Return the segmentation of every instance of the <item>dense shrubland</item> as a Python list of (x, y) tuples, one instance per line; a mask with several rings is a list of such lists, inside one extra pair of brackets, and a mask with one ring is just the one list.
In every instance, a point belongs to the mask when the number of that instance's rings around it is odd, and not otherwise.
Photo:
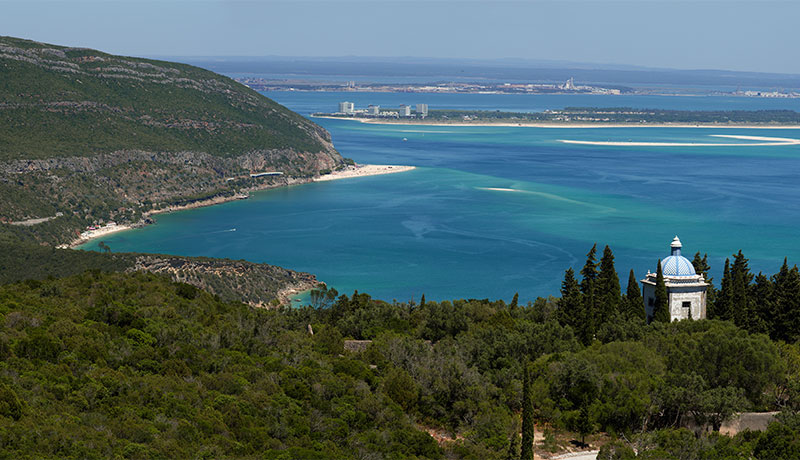
[[(357, 292), (347, 297), (326, 289), (313, 296), (315, 306), (295, 309), (263, 310), (221, 301), (190, 285), (173, 283), (156, 275), (89, 272), (67, 278), (23, 282), (0, 286), (0, 450), (8, 458), (156, 458), (160, 457), (271, 458), (503, 458), (516, 455), (522, 407), (524, 362), (528, 362), (533, 417), (547, 440), (536, 449), (563, 449), (568, 434), (608, 433), (602, 439), (619, 439), (604, 449), (605, 458), (631, 458), (633, 446), (642, 458), (800, 458), (800, 347), (796, 342), (774, 341), (765, 333), (736, 326), (735, 321), (712, 320), (646, 324), (630, 301), (636, 292), (621, 294), (607, 321), (593, 323), (587, 344), (580, 329), (564, 316), (564, 299), (539, 299), (528, 305), (485, 300), (467, 300), (390, 304)], [(765, 433), (745, 433), (732, 437), (686, 430), (687, 421), (715, 429), (734, 412), (776, 410), (782, 413)], [(600, 264), (589, 258), (575, 299), (587, 309), (587, 291), (606, 302), (615, 297), (601, 286), (615, 286), (609, 250)], [(362, 353), (344, 351), (344, 339), (373, 340)], [(724, 288), (715, 293), (714, 315), (721, 311), (717, 305), (731, 293)], [(783, 270), (770, 281), (774, 299), (784, 299), (777, 284)], [(445, 433), (438, 444), (426, 431)], [(753, 293), (753, 306), (763, 300)], [(787, 278), (797, 270), (786, 268)]]

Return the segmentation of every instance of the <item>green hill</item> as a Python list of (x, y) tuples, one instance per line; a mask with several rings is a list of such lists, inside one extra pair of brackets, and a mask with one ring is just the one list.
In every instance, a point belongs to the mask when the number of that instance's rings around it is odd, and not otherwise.
[(0, 160), (31, 159), (93, 155), (121, 150), (176, 151), (201, 151), (216, 156), (230, 157), (254, 150), (281, 149), (314, 152), (330, 149), (329, 137), (323, 129), (299, 115), (229, 78), (189, 65), (111, 55), (94, 50), (50, 45), (7, 37), (0, 38)]
[[(239, 191), (271, 187), (287, 183), (290, 178), (307, 178), (344, 165), (344, 160), (333, 147), (327, 130), (227, 77), (189, 65), (145, 59), (116, 56), (89, 49), (65, 47), (0, 36), (0, 197), (0, 222), (16, 222), (55, 217), (49, 221), (16, 232), (50, 243), (71, 238), (76, 230), (94, 222), (109, 220), (134, 222), (147, 210), (213, 197), (230, 196)], [(281, 171), (283, 176), (251, 179), (250, 172)]]
[[(325, 296), (319, 308), (259, 309), (222, 301), (187, 284), (176, 284), (154, 274), (87, 272), (65, 278), (0, 285), (0, 458), (19, 459), (203, 459), (518, 459), (524, 362), (529, 364), (533, 417), (545, 436), (535, 444), (539, 456), (573, 448), (581, 432), (596, 447), (618, 437), (617, 454), (598, 457), (621, 459), (800, 459), (799, 345), (771, 341), (766, 335), (748, 332), (729, 322), (710, 320), (645, 324), (640, 319), (615, 317), (588, 347), (578, 342), (571, 326), (561, 323), (558, 303), (543, 298), (525, 306), (481, 299), (401, 304), (376, 301), (362, 293)], [(707, 425), (730, 417), (739, 410), (784, 410), (764, 433), (745, 431), (734, 437), (679, 428), (688, 420)]]

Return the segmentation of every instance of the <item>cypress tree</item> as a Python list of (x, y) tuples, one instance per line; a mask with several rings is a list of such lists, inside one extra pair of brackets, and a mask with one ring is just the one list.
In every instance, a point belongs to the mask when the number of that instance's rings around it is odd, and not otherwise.
[(518, 304), (519, 296), (518, 291), (513, 297), (512, 301), (511, 302), (510, 307), (512, 310), (517, 308)]
[(530, 366), (526, 358), (524, 365), (523, 394), (522, 409), (522, 444), (520, 458), (522, 460), (533, 460), (534, 427), (533, 412), (533, 404), (530, 392), (531, 381), (530, 374)]
[(593, 431), (592, 428), (592, 422), (590, 418), (588, 401), (584, 401), (581, 405), (577, 421), (577, 427), (579, 432), (581, 436), (581, 445), (586, 446), (585, 440), (585, 436)]
[(704, 254), (702, 258), (700, 256), (700, 252), (698, 251), (691, 262), (697, 274), (702, 274), (707, 282), (711, 279), (708, 275), (710, 268), (707, 261), (707, 254)]
[(579, 340), (586, 345), (590, 341), (591, 337), (586, 324), (587, 320), (585, 313), (585, 307), (579, 285), (574, 275), (574, 270), (570, 267), (565, 273), (561, 289), (561, 297), (558, 302), (560, 319), (562, 324), (571, 326)]
[(561, 288), (560, 292), (561, 296), (558, 302), (560, 323), (574, 327), (578, 324), (582, 307), (581, 295), (579, 285), (574, 275), (574, 270), (570, 268), (565, 271), (564, 279), (561, 284)]
[(621, 291), (619, 278), (614, 265), (614, 257), (610, 248), (606, 244), (600, 263), (600, 268), (597, 280), (597, 289), (599, 313), (599, 320), (601, 323), (609, 320), (619, 312), (621, 300)]
[(778, 274), (774, 275), (774, 304), (775, 318), (773, 324), (773, 330), (771, 335), (775, 339), (784, 340), (788, 342), (795, 342), (800, 336), (800, 274), (796, 265), (789, 269), (787, 261), (785, 261)]
[(771, 335), (775, 316), (774, 293), (774, 286), (772, 282), (766, 275), (759, 273), (755, 278), (754, 284), (752, 288), (751, 297), (753, 299), (754, 307), (753, 324), (749, 331)]
[(706, 297), (707, 305), (713, 305), (716, 297), (716, 290), (713, 284), (713, 278), (709, 275), (710, 271), (710, 266), (708, 263), (707, 254), (703, 254), (702, 259), (700, 256), (700, 252), (698, 251), (691, 262), (697, 274), (702, 274), (705, 280), (709, 285), (706, 291)]
[(670, 322), (670, 315), (668, 301), (668, 296), (662, 270), (661, 262), (659, 259), (657, 269), (657, 274), (654, 299), (653, 316), (653, 321)]
[(426, 303), (426, 300), (424, 292), (421, 297), (420, 303), (420, 307), (425, 307)]
[(632, 268), (630, 271), (625, 297), (627, 308), (627, 315), (631, 318), (646, 319), (646, 314), (638, 280), (636, 278)]
[(749, 293), (753, 275), (749, 270), (748, 261), (743, 255), (740, 249), (737, 254), (734, 254), (734, 261), (731, 267), (731, 278), (730, 293), (727, 299), (729, 313), (735, 324), (741, 328), (749, 330), (753, 322), (753, 305)]
[(595, 317), (598, 312), (597, 301), (598, 303), (596, 286), (598, 275), (597, 270), (596, 253), (597, 247), (596, 242), (588, 253), (586, 262), (580, 273), (582, 277), (580, 288), (584, 305), (585, 328), (587, 329), (589, 336), (593, 336), (596, 326), (594, 322)]
[(717, 294), (713, 304), (713, 308), (709, 309), (708, 319), (731, 320), (732, 318), (730, 307), (731, 284), (732, 284), (730, 265), (729, 259), (726, 259), (724, 266), (723, 275), (719, 292)]

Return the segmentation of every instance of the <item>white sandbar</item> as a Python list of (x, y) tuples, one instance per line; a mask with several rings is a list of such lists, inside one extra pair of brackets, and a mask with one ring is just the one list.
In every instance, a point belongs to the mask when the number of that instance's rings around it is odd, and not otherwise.
[(718, 147), (741, 146), (773, 146), (800, 145), (800, 139), (789, 138), (771, 137), (736, 135), (709, 135), (715, 137), (755, 141), (757, 142), (739, 143), (709, 143), (687, 142), (652, 142), (630, 141), (625, 142), (611, 141), (594, 141), (572, 140), (559, 140), (559, 142), (570, 144), (586, 145), (607, 146), (633, 146), (650, 147), (654, 146), (658, 147), (662, 146), (669, 147)]

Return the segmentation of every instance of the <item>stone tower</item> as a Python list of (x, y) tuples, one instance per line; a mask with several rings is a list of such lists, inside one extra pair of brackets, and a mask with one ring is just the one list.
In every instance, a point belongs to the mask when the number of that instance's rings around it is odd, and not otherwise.
[[(692, 263), (686, 258), (681, 255), (682, 243), (676, 235), (671, 244), (671, 255), (662, 260), (662, 271), (668, 295), (668, 306), (670, 314), (670, 321), (686, 319), (706, 319), (706, 293), (708, 285), (705, 281), (702, 274), (696, 274)], [(648, 271), (646, 278), (642, 280), (642, 291), (645, 309), (648, 321), (652, 319), (655, 296), (656, 274)]]

